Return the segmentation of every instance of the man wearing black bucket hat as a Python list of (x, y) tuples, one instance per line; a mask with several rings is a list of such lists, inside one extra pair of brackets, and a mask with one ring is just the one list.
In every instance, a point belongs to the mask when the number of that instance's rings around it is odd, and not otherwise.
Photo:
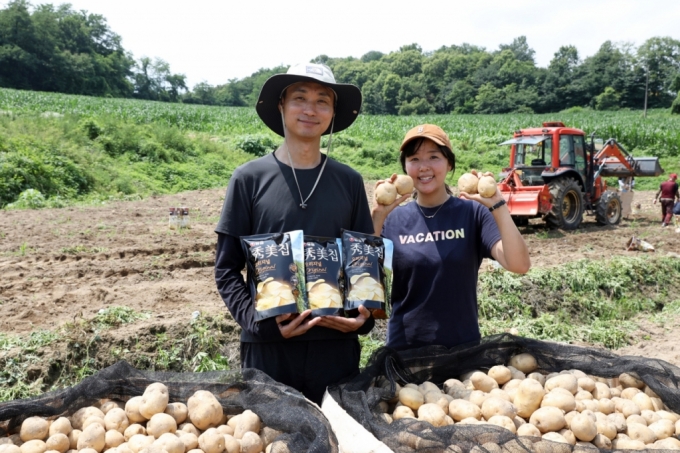
[[(216, 228), (218, 239), (215, 270), (217, 288), (232, 315), (242, 328), (240, 349), (242, 367), (261, 369), (278, 381), (300, 390), (311, 400), (320, 403), (326, 387), (358, 371), (360, 352), (358, 334), (369, 333), (375, 321), (362, 306), (357, 317), (324, 316), (310, 319), (310, 310), (298, 315), (284, 315), (255, 322), (252, 300), (241, 273), (246, 261), (238, 238), (255, 234), (302, 230), (308, 235), (340, 238), (342, 228), (372, 234), (373, 227), (362, 177), (349, 167), (327, 157), (332, 147), (332, 134), (350, 127), (358, 115), (362, 99), (360, 90), (354, 85), (336, 83), (331, 70), (325, 65), (308, 63), (293, 66), (284, 74), (277, 74), (268, 79), (262, 87), (255, 110), (265, 124), (284, 139), (283, 144), (272, 153), (243, 165), (236, 169), (229, 183), (220, 220)], [(321, 135), (329, 135), (327, 153), (321, 153)]]

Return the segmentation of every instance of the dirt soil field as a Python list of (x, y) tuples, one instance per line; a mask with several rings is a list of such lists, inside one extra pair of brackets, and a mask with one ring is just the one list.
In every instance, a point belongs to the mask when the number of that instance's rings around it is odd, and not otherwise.
[[(42, 210), (0, 211), (0, 332), (17, 334), (55, 327), (78, 318), (92, 319), (103, 307), (124, 306), (152, 313), (149, 319), (122, 328), (115, 334), (123, 338), (162, 324), (169, 333), (178, 322), (185, 324), (196, 310), (224, 318), (233, 357), (237, 352), (239, 328), (228, 315), (214, 284), (213, 271), (216, 236), (213, 231), (222, 207), (224, 189), (191, 192), (130, 202), (113, 202), (100, 206)], [(533, 267), (552, 266), (583, 258), (604, 259), (619, 255), (635, 255), (643, 252), (626, 250), (625, 242), (635, 235), (656, 246), (656, 254), (680, 256), (680, 234), (672, 228), (660, 228), (660, 207), (652, 205), (653, 192), (636, 192), (635, 201), (641, 203), (641, 209), (617, 227), (601, 227), (589, 216), (576, 232), (550, 230), (539, 221), (521, 229), (529, 246)], [(634, 336), (638, 341), (616, 353), (659, 358), (680, 366), (680, 318), (663, 328), (642, 319)], [(191, 229), (178, 231), (168, 228), (168, 209), (171, 205), (190, 207)]]

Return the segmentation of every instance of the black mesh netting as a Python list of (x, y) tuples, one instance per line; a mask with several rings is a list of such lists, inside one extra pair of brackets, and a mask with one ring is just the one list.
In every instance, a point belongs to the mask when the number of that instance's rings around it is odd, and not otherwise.
[[(517, 437), (508, 430), (492, 425), (453, 425), (435, 428), (428, 423), (412, 419), (400, 419), (389, 424), (380, 417), (379, 403), (394, 396), (396, 382), (402, 384), (430, 381), (440, 386), (447, 380), (473, 370), (486, 370), (495, 365), (506, 364), (513, 355), (526, 352), (536, 357), (540, 373), (558, 372), (564, 370), (577, 369), (591, 375), (607, 378), (617, 376), (625, 372), (640, 378), (657, 394), (670, 410), (680, 414), (680, 368), (664, 361), (634, 356), (618, 356), (606, 350), (546, 342), (504, 334), (485, 338), (478, 344), (447, 349), (440, 346), (427, 347), (399, 352), (384, 348), (375, 352), (364, 371), (351, 381), (329, 388), (329, 393), (350, 415), (395, 452), (464, 452), (471, 451), (496, 453), (487, 443), (499, 445), (503, 450), (515, 453), (535, 451), (558, 453), (570, 451), (574, 448), (570, 445), (543, 441), (538, 449), (531, 446), (541, 438)], [(391, 385), (385, 386), (385, 379)]]
[(304, 452), (325, 453), (338, 451), (337, 440), (328, 422), (319, 409), (308, 402), (301, 393), (272, 379), (258, 370), (248, 369), (221, 372), (187, 373), (157, 372), (141, 371), (122, 361), (87, 378), (74, 387), (63, 390), (50, 392), (35, 398), (0, 403), (0, 431), (15, 432), (25, 418), (32, 416), (48, 417), (73, 414), (79, 408), (91, 405), (103, 398), (126, 401), (132, 397), (142, 395), (146, 387), (153, 382), (163, 382), (168, 388), (171, 402), (185, 402), (196, 390), (207, 390), (212, 392), (220, 402), (226, 414), (237, 414), (247, 409), (256, 413), (266, 426), (284, 432), (276, 439), (286, 443), (290, 452)]

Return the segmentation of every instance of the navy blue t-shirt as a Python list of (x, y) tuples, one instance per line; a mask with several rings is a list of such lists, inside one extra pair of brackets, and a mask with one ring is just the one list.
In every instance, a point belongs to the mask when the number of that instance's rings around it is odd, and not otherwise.
[[(387, 218), (381, 235), (394, 241), (392, 304), (392, 315), (388, 325), (387, 346), (400, 350), (430, 345), (441, 345), (449, 347), (481, 339), (478, 324), (477, 290), (478, 272), (483, 258), (491, 258), (491, 249), (500, 239), (500, 233), (494, 218), (486, 207), (476, 202), (450, 197), (432, 219), (426, 219), (415, 201), (396, 208)], [(438, 208), (421, 208), (425, 215), (433, 215)]]

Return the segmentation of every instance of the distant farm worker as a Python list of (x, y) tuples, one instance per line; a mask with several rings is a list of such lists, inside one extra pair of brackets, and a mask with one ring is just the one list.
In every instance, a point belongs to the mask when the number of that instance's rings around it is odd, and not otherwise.
[(359, 334), (366, 334), (374, 327), (374, 320), (368, 310), (361, 306), (357, 317), (324, 316), (311, 319), (309, 310), (297, 315), (289, 314), (254, 322), (254, 303), (242, 276), (245, 260), (239, 237), (250, 235), (304, 230), (304, 234), (325, 237), (340, 237), (342, 229), (372, 234), (373, 226), (362, 176), (349, 167), (329, 158), (320, 151), (322, 135), (328, 135), (328, 155), (331, 150), (332, 134), (347, 128), (355, 121), (361, 107), (362, 97), (359, 88), (353, 85), (336, 83), (331, 70), (325, 65), (308, 63), (291, 66), (286, 73), (273, 75), (263, 85), (256, 106), (257, 114), (269, 128), (284, 138), (283, 144), (272, 153), (244, 164), (235, 170), (228, 186), (221, 217), (215, 231), (218, 235), (215, 274), (218, 291), (235, 320), (242, 327), (240, 354), (242, 367), (259, 369), (278, 381), (297, 389), (314, 402), (320, 403), (326, 387), (358, 371), (360, 356)]
[[(398, 198), (392, 205), (386, 206), (373, 202), (372, 216), (376, 233), (394, 241), (393, 271), (395, 276), (392, 292), (392, 316), (388, 323), (387, 346), (400, 350), (429, 345), (441, 345), (448, 347), (479, 341), (481, 337), (478, 322), (477, 286), (479, 269), (483, 258), (492, 258), (506, 269), (516, 273), (527, 273), (530, 267), (528, 248), (513, 221), (503, 198), (498, 190), (488, 199), (476, 194), (461, 193), (459, 198), (454, 197), (446, 182), (447, 173), (455, 171), (456, 161), (449, 138), (441, 128), (435, 125), (423, 124), (408, 131), (401, 145), (399, 158), (403, 171), (414, 180), (413, 202), (399, 206), (409, 195)], [(385, 182), (380, 180), (375, 187)]]
[(622, 204), (622, 217), (627, 219), (630, 215), (632, 211), (632, 204), (633, 202), (635, 181), (634, 177), (619, 177), (618, 182), (621, 202)]
[(668, 180), (660, 184), (659, 189), (656, 193), (653, 203), (656, 204), (659, 199), (661, 201), (662, 215), (662, 227), (666, 227), (670, 224), (673, 214), (673, 207), (676, 199), (680, 200), (680, 195), (678, 189), (677, 178), (677, 174), (671, 173)]

